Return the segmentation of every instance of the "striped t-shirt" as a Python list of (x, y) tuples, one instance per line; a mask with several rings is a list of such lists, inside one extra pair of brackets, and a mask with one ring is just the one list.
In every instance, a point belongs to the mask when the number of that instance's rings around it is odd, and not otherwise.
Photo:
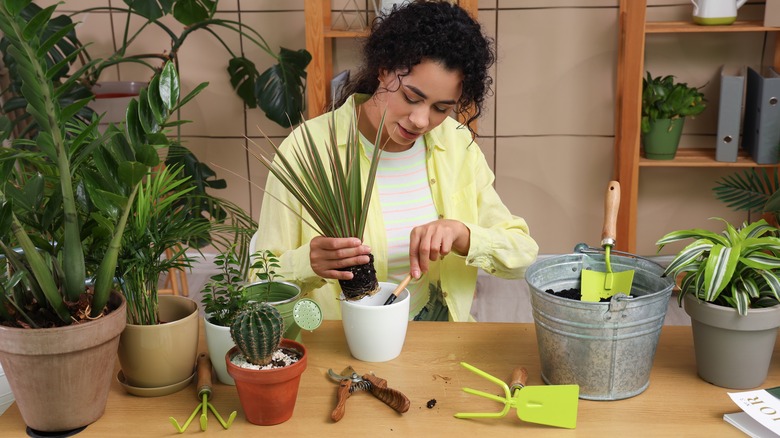
[[(424, 141), (421, 136), (409, 150), (398, 152), (382, 152), (377, 170), (376, 185), (386, 230), (388, 249), (388, 281), (400, 283), (410, 271), (409, 254), (409, 239), (411, 230), (415, 227), (436, 220), (438, 216), (433, 201), (427, 175), (426, 162), (426, 151)], [(427, 275), (423, 275), (420, 280), (411, 282), (408, 288), (412, 296), (409, 315), (412, 317), (418, 314), (429, 298), (427, 287), (428, 283)], [(373, 153), (374, 145), (361, 135), (361, 139), (366, 153), (370, 157)]]

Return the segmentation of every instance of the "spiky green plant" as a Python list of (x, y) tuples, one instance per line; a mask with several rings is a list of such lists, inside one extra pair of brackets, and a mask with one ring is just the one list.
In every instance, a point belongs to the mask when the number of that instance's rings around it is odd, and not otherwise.
[[(45, 55), (57, 41), (56, 37), (43, 39), (41, 30), (46, 27), (57, 5), (40, 10), (34, 17), (25, 17), (21, 12), (29, 2), (22, 0), (8, 0), (0, 3), (0, 28), (7, 41), (4, 54), (14, 59), (21, 82), (20, 91), (28, 103), (26, 108), (39, 126), (33, 139), (13, 139), (14, 148), (0, 148), (0, 245), (14, 273), (22, 272), (22, 279), (0, 297), (0, 318), (8, 324), (31, 327), (62, 325), (100, 316), (104, 311), (114, 282), (116, 265), (123, 234), (140, 183), (151, 167), (159, 163), (156, 149), (169, 143), (163, 132), (168, 118), (180, 105), (178, 74), (169, 62), (152, 80), (148, 88), (128, 108), (124, 131), (112, 126), (102, 135), (97, 128), (99, 120), (95, 117), (86, 123), (75, 115), (89, 103), (88, 98), (63, 106), (58, 98), (74, 86), (81, 72), (55, 87), (52, 77), (83, 52), (79, 48), (54, 65), (47, 65)], [(99, 250), (103, 257), (93, 273), (85, 260), (85, 248)], [(0, 120), (0, 140), (9, 140), (12, 124), (5, 114)], [(85, 283), (94, 276), (93, 293), (85, 293)], [(72, 31), (76, 24), (63, 27), (63, 32)], [(198, 89), (181, 103), (197, 93)]]
[[(314, 223), (299, 215), (303, 221), (324, 237), (356, 237), (362, 240), (366, 224), (370, 201), (382, 148), (381, 139), (384, 115), (379, 124), (365, 186), (363, 187), (360, 163), (361, 151), (356, 111), (351, 114), (344, 152), (341, 151), (335, 130), (335, 112), (333, 112), (329, 127), (329, 137), (325, 139), (316, 139), (304, 121), (298, 134), (293, 134), (295, 142), (288, 156), (282, 153), (276, 145), (269, 141), (275, 152), (275, 160), (261, 152), (252, 153), (282, 184), (302, 206), (311, 217)], [(374, 271), (373, 278), (366, 290), (345, 290), (345, 281), (340, 283), (347, 299), (355, 299), (374, 292), (378, 286)], [(326, 142), (321, 148), (317, 145), (321, 141)], [(284, 205), (297, 215), (295, 209)]]
[(770, 307), (780, 304), (780, 239), (770, 234), (778, 230), (763, 219), (737, 229), (725, 220), (715, 217), (726, 225), (726, 229), (720, 233), (699, 229), (682, 230), (669, 233), (657, 241), (659, 252), (666, 244), (683, 240), (694, 239), (691, 243), (680, 251), (666, 268), (664, 275), (672, 275), (676, 278), (678, 274), (683, 273), (678, 300), (680, 304), (686, 294), (691, 293), (701, 300), (720, 305), (734, 308), (742, 315), (746, 315), (749, 308)]
[[(187, 254), (185, 246), (190, 240), (207, 238), (211, 226), (208, 220), (202, 217), (190, 218), (186, 210), (177, 206), (177, 201), (186, 198), (193, 188), (185, 185), (187, 178), (181, 178), (181, 167), (162, 167), (151, 171), (139, 188), (124, 235), (122, 245), (118, 260), (118, 273), (122, 279), (121, 288), (127, 300), (128, 323), (140, 325), (154, 325), (159, 323), (158, 312), (158, 280), (161, 274), (173, 269), (191, 268), (194, 258)], [(171, 256), (165, 257), (166, 250), (171, 250)]]
[(264, 366), (271, 362), (273, 354), (279, 347), (284, 329), (284, 322), (280, 313), (272, 306), (266, 303), (255, 302), (250, 304), (235, 317), (230, 327), (230, 331), (232, 339), (247, 361), (255, 365)]

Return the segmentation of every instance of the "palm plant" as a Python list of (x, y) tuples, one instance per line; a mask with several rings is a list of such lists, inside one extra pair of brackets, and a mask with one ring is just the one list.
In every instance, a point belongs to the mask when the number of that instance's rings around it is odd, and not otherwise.
[[(172, 269), (190, 268), (194, 259), (186, 253), (185, 247), (181, 244), (194, 239), (207, 237), (210, 229), (210, 222), (204, 218), (191, 219), (187, 216), (187, 211), (177, 206), (176, 202), (187, 197), (193, 188), (182, 188), (187, 178), (181, 178), (181, 167), (162, 167), (151, 172), (140, 186), (123, 239), (117, 271), (122, 280), (120, 285), (128, 303), (128, 323), (140, 325), (154, 325), (159, 323), (158, 312), (158, 280), (161, 274)], [(164, 257), (167, 249), (172, 249), (172, 255)]]
[(739, 173), (722, 177), (716, 182), (716, 186), (713, 190), (717, 199), (727, 204), (729, 208), (738, 211), (744, 211), (752, 213), (768, 213), (773, 215), (776, 223), (780, 212), (780, 179), (775, 169), (759, 168), (751, 168)]
[[(300, 135), (294, 134), (294, 144), (289, 156), (285, 156), (276, 145), (269, 141), (276, 153), (274, 160), (261, 152), (253, 155), (285, 186), (311, 217), (314, 223), (299, 215), (304, 222), (325, 237), (356, 237), (362, 240), (381, 151), (380, 144), (384, 115), (380, 121), (365, 188), (362, 185), (360, 158), (362, 151), (357, 123), (357, 114), (353, 111), (343, 153), (340, 149), (335, 130), (335, 114), (330, 124), (329, 135), (320, 146), (304, 122), (301, 126)], [(378, 283), (373, 265), (373, 255), (368, 264), (348, 268), (354, 275), (352, 280), (339, 280), (345, 299), (355, 300), (378, 292)], [(293, 208), (287, 206), (292, 211), (297, 214)]]
[(746, 315), (749, 308), (770, 307), (780, 304), (780, 239), (771, 235), (778, 230), (763, 219), (737, 229), (724, 219), (716, 218), (726, 224), (726, 229), (720, 233), (699, 229), (682, 230), (669, 233), (660, 239), (657, 243), (659, 250), (667, 244), (683, 240), (694, 239), (691, 243), (679, 252), (665, 270), (664, 275), (676, 275), (683, 273), (678, 300), (680, 304), (686, 294), (693, 293), (697, 298), (711, 303), (734, 308), (742, 315)]
[[(46, 28), (55, 6), (44, 9), (28, 20), (22, 13), (27, 2), (20, 0), (0, 3), (0, 29), (8, 42), (4, 49), (16, 62), (21, 80), (20, 92), (27, 102), (27, 110), (39, 126), (33, 139), (15, 138), (14, 147), (0, 150), (0, 246), (10, 268), (6, 273), (13, 281), (5, 281), (0, 296), (0, 320), (9, 325), (34, 327), (66, 325), (100, 316), (105, 310), (114, 281), (117, 261), (127, 221), (140, 184), (149, 169), (160, 162), (156, 150), (169, 142), (163, 132), (169, 115), (195, 94), (179, 101), (179, 82), (175, 67), (169, 62), (128, 109), (124, 132), (112, 125), (103, 135), (97, 130), (99, 118), (95, 117), (85, 122), (75, 115), (89, 103), (89, 97), (62, 107), (59, 98), (73, 88), (79, 73), (55, 87), (53, 76), (84, 51), (79, 48), (54, 65), (48, 65), (44, 55), (57, 43), (57, 38), (42, 38), (42, 29)], [(5, 115), (0, 118), (0, 140), (9, 140), (12, 124)], [(85, 260), (85, 248), (100, 250), (103, 257), (96, 267)], [(84, 285), (94, 277), (94, 288), (90, 291)], [(63, 34), (72, 31), (74, 24), (62, 28)], [(97, 61), (91, 61), (82, 68), (87, 69)]]

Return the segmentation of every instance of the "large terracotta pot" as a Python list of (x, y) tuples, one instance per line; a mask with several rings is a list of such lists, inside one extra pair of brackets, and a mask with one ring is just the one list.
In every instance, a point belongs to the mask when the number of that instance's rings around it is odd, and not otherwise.
[(95, 321), (63, 327), (42, 329), (23, 329), (0, 326), (0, 363), (8, 379), (22, 417), (27, 425), (34, 430), (45, 432), (61, 432), (83, 427), (99, 419), (104, 413), (115, 363), (119, 337), (126, 324), (126, 305), (123, 295), (113, 292), (108, 302), (111, 313)]
[[(159, 316), (162, 323), (157, 325), (142, 325), (128, 324), (121, 336), (119, 344), (119, 358), (125, 383), (129, 386), (140, 388), (170, 388), (172, 392), (182, 389), (193, 376), (198, 344), (198, 310), (197, 303), (191, 299), (179, 296), (164, 295), (159, 297)], [(167, 395), (167, 392), (156, 392), (149, 395)]]
[(287, 367), (265, 370), (255, 370), (241, 368), (232, 363), (231, 359), (238, 351), (237, 347), (233, 347), (225, 356), (228, 373), (232, 376), (235, 382), (242, 408), (248, 421), (258, 425), (275, 425), (286, 421), (292, 416), (296, 401), (301, 374), (306, 370), (308, 356), (305, 347), (300, 343), (287, 339), (282, 339), (281, 347), (296, 350), (303, 354), (299, 361)]

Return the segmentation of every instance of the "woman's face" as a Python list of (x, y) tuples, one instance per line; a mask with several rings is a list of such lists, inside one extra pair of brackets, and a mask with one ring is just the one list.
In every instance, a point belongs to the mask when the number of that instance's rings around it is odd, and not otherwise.
[[(463, 75), (459, 72), (446, 70), (440, 63), (425, 60), (413, 67), (408, 75), (400, 75), (397, 71), (381, 73), (379, 77), (379, 88), (375, 95), (379, 111), (379, 119), (386, 108), (383, 132), (383, 142), (385, 150), (392, 151), (406, 150), (413, 145), (417, 138), (440, 125), (454, 109), (461, 95)], [(377, 118), (375, 126), (380, 122)]]

